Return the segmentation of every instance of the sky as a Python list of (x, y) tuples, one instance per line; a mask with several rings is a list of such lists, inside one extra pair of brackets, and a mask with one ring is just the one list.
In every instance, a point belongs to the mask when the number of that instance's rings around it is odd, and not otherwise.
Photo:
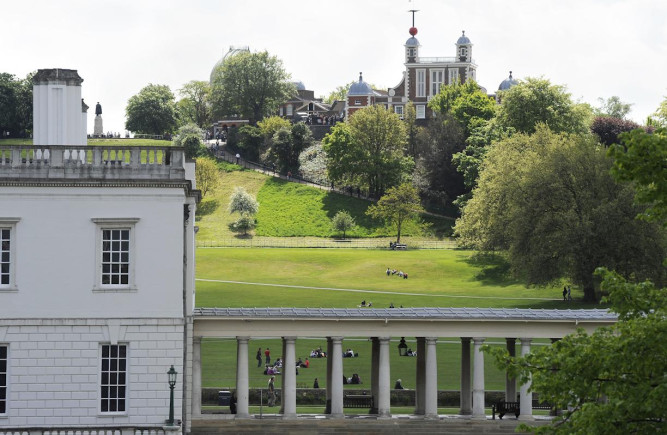
[(512, 70), (514, 78), (541, 77), (566, 87), (574, 100), (598, 106), (598, 99), (619, 96), (622, 101), (633, 104), (629, 117), (642, 124), (667, 95), (667, 0), (312, 0), (190, 0), (186, 1), (168, 0), (0, 0), (0, 70), (21, 77), (36, 69), (53, 68), (76, 69), (83, 80), (82, 95), (89, 106), (88, 130), (92, 133), (95, 102), (102, 104), (105, 131), (124, 132), (126, 101), (150, 83), (168, 85), (178, 97), (178, 90), (190, 80), (208, 80), (214, 64), (233, 46), (249, 46), (252, 51), (267, 51), (281, 59), (294, 80), (300, 80), (319, 97), (363, 74), (364, 80), (381, 88), (395, 87), (402, 79), (404, 46), (412, 20), (409, 9), (418, 9), (415, 19), (422, 56), (455, 56), (455, 43), (463, 30), (472, 42), (478, 82), (492, 93)]

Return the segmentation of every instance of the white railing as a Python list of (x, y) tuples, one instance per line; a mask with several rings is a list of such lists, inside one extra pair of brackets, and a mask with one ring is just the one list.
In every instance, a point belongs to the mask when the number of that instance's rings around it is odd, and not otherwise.
[(138, 146), (86, 146), (0, 145), (0, 178), (12, 177), (29, 178), (55, 178), (59, 177), (78, 178), (184, 178), (184, 148), (170, 147)]

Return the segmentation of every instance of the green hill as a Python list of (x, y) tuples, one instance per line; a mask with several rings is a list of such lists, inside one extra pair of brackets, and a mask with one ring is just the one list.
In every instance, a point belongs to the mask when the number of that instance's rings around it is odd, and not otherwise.
[[(197, 238), (202, 241), (216, 241), (238, 236), (227, 227), (237, 218), (226, 211), (230, 196), (236, 186), (243, 186), (247, 192), (255, 195), (260, 204), (255, 235), (267, 237), (333, 237), (338, 235), (331, 229), (330, 220), (340, 210), (347, 210), (355, 219), (357, 228), (347, 234), (351, 237), (383, 237), (395, 235), (392, 229), (385, 228), (383, 222), (369, 218), (365, 213), (371, 202), (272, 177), (254, 171), (240, 170), (235, 165), (226, 164), (221, 165), (222, 183), (216, 191), (208, 195), (198, 206), (197, 224), (200, 229)], [(431, 226), (427, 237), (450, 236), (453, 219), (429, 215), (423, 217)], [(409, 226), (402, 231), (405, 236), (420, 235), (420, 231), (414, 226)]]

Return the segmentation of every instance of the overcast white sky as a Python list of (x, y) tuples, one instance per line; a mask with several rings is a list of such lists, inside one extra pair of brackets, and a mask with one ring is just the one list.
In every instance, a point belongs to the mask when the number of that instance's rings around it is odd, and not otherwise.
[(492, 92), (512, 69), (515, 78), (542, 76), (567, 87), (574, 99), (597, 105), (597, 98), (618, 95), (623, 101), (634, 104), (629, 117), (640, 123), (655, 110), (667, 92), (667, 0), (393, 0), (234, 0), (149, 0), (19, 0), (0, 3), (0, 71), (22, 76), (41, 68), (75, 68), (84, 80), (82, 94), (90, 107), (88, 127), (92, 132), (95, 102), (102, 103), (105, 131), (124, 131), (126, 101), (148, 83), (169, 85), (174, 92), (189, 80), (208, 80), (212, 68), (231, 45), (249, 45), (252, 51), (266, 50), (282, 59), (286, 70), (318, 95), (326, 95), (336, 87), (355, 79), (362, 70), (366, 81), (384, 88), (398, 84), (402, 76), (404, 46), (412, 20), (408, 10), (417, 8), (416, 23), (422, 56), (455, 56), (455, 42), (464, 29), (472, 42), (478, 82)]

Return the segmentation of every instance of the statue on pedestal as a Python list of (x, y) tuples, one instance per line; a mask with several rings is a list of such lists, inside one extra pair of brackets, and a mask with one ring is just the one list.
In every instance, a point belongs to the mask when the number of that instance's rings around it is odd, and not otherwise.
[(94, 137), (100, 137), (104, 134), (102, 116), (101, 118), (102, 110), (101, 106), (99, 102), (98, 101), (96, 105), (95, 112), (96, 116), (94, 122)]

